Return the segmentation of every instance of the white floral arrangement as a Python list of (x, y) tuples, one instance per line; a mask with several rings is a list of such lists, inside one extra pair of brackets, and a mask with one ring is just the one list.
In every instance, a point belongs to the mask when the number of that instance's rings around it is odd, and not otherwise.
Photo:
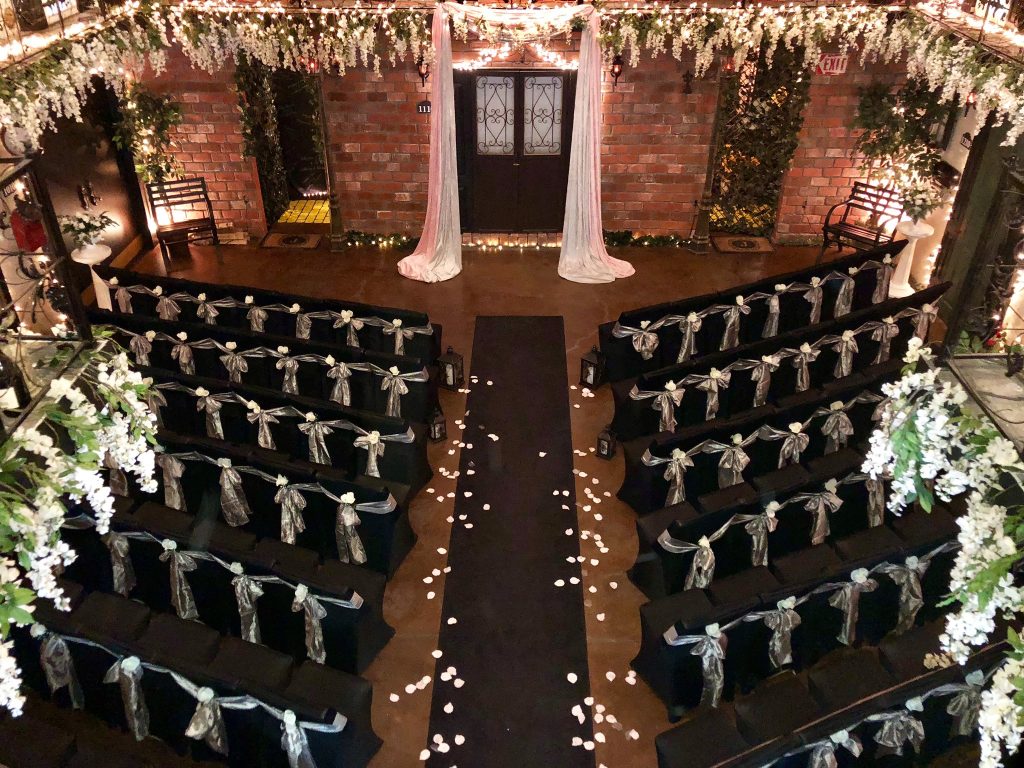
[(96, 244), (102, 240), (103, 233), (108, 229), (118, 226), (115, 220), (105, 212), (96, 215), (88, 212), (80, 212), (73, 215), (60, 217), (61, 228), (63, 233), (71, 236), (76, 246), (80, 247)]
[[(110, 351), (111, 345), (83, 353), (86, 365), (74, 383), (62, 377), (53, 381), (39, 407), (40, 419), (32, 426), (20, 426), (0, 449), (0, 658), (0, 706), (18, 716), (25, 702), (21, 692), (21, 677), (9, 635), (12, 626), (32, 626), (35, 599), (50, 599), (58, 610), (68, 610), (69, 604), (56, 579), (62, 568), (74, 561), (75, 554), (59, 535), (67, 511), (64, 499), (89, 504), (99, 533), (107, 532), (115, 503), (100, 469), (113, 466), (136, 477), (143, 492), (156, 491), (154, 442), (157, 421), (145, 402), (150, 384), (131, 368), (124, 350)], [(69, 442), (73, 450), (65, 450), (58, 442)]]
[[(893, 484), (887, 507), (897, 514), (914, 502), (930, 512), (936, 498), (947, 501), (967, 492), (966, 514), (957, 519), (959, 548), (951, 575), (949, 601), (958, 607), (947, 615), (945, 631), (940, 638), (943, 653), (960, 663), (966, 662), (973, 650), (992, 642), (997, 618), (1019, 619), (1024, 612), (1024, 591), (1015, 584), (1013, 570), (1024, 556), (1024, 506), (1008, 498), (1007, 490), (1024, 491), (1024, 463), (1015, 447), (985, 418), (976, 416), (965, 407), (968, 397), (959, 383), (941, 380), (929, 350), (917, 339), (911, 339), (901, 379), (882, 388), (887, 398), (863, 468), (872, 478), (887, 477)], [(1011, 650), (983, 697), (980, 719), (981, 768), (1000, 768), (1005, 752), (1012, 756), (1018, 751), (1024, 729), (1024, 643), (1011, 627), (1007, 633)]]
[(948, 192), (930, 179), (915, 173), (909, 173), (896, 180), (896, 188), (901, 200), (904, 213), (908, 219), (915, 222), (923, 220), (948, 201)]

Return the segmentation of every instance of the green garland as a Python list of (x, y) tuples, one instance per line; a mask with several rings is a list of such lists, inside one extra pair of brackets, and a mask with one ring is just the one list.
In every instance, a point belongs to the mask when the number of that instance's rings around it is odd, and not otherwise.
[(664, 235), (636, 235), (630, 230), (618, 230), (614, 231), (604, 230), (603, 235), (605, 245), (609, 247), (670, 247), (675, 248), (686, 247), (691, 244), (688, 239), (676, 234)]
[(711, 229), (719, 231), (755, 236), (768, 236), (774, 231), (783, 181), (798, 143), (798, 137), (809, 92), (809, 74), (801, 65), (799, 54), (779, 45), (769, 66), (766, 45), (754, 64), (745, 66), (743, 74), (723, 79), (718, 119), (721, 126), (713, 184), (713, 206), (710, 212)]
[(260, 183), (262, 200), (268, 226), (273, 225), (289, 207), (289, 197), (271, 76), (271, 69), (249, 59), (243, 52), (237, 56), (234, 79), (239, 101), (244, 154), (255, 159)]
[(159, 182), (181, 174), (181, 164), (174, 158), (172, 133), (183, 121), (182, 106), (170, 96), (153, 93), (137, 82), (126, 93), (120, 103), (120, 118), (116, 124), (113, 139), (115, 145), (120, 149), (129, 151), (133, 158), (136, 172), (143, 183)]

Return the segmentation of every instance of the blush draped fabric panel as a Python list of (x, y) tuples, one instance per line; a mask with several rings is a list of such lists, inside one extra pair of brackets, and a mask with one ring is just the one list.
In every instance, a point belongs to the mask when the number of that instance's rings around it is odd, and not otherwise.
[(452, 56), (449, 18), (456, 17), (490, 26), (508, 26), (540, 30), (563, 27), (577, 17), (587, 20), (582, 34), (562, 245), (557, 274), (568, 280), (583, 283), (605, 283), (634, 274), (632, 265), (609, 255), (603, 241), (600, 188), (601, 92), (602, 61), (598, 39), (599, 19), (592, 4), (543, 9), (511, 10), (440, 2), (433, 16), (432, 35), (435, 49), (434, 70), (431, 97), (438, 110), (432, 114), (428, 184), (428, 203), (422, 236), (414, 253), (398, 262), (401, 275), (428, 283), (448, 280), (461, 272), (461, 234), (459, 211)]
[(423, 231), (418, 245), (413, 253), (399, 262), (398, 270), (404, 277), (425, 282), (440, 282), (456, 277), (462, 270), (461, 247), (461, 231), (459, 210), (454, 103), (454, 89), (448, 3), (441, 3), (435, 8), (432, 25), (432, 36), (435, 54), (431, 99), (437, 110), (431, 117), (430, 146), (430, 158), (428, 174), (428, 202)]

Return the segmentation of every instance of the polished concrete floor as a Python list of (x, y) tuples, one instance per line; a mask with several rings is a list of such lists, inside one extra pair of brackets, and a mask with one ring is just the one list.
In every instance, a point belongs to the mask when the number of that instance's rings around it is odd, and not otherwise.
[[(557, 277), (557, 249), (464, 251), (462, 274), (448, 282), (430, 285), (403, 279), (394, 267), (404, 253), (356, 248), (341, 253), (228, 246), (219, 249), (195, 247), (190, 260), (176, 260), (172, 266), (174, 276), (268, 288), (320, 297), (343, 298), (422, 311), (444, 326), (443, 340), (465, 356), (469, 376), (475, 317), (479, 315), (561, 315), (565, 318), (568, 380), (579, 381), (579, 358), (596, 342), (596, 326), (628, 309), (727, 288), (810, 265), (817, 256), (817, 248), (779, 248), (775, 253), (751, 255), (697, 254), (673, 248), (616, 249), (615, 255), (634, 262), (635, 276), (606, 285), (579, 285)], [(663, 706), (641, 680), (630, 686), (625, 679), (640, 639), (638, 608), (645, 597), (629, 583), (625, 573), (636, 556), (635, 513), (614, 497), (622, 478), (621, 459), (603, 462), (588, 450), (612, 414), (611, 392), (605, 387), (588, 398), (577, 388), (570, 391), (579, 531), (588, 533), (580, 548), (588, 560), (583, 570), (591, 694), (619, 724), (601, 727), (607, 742), (596, 744), (596, 765), (608, 768), (653, 768), (656, 764), (654, 737), (669, 726)], [(435, 476), (428, 490), (414, 500), (409, 514), (419, 541), (387, 588), (385, 615), (398, 633), (365, 674), (374, 684), (374, 727), (385, 742), (373, 768), (412, 768), (429, 741), (430, 687), (406, 695), (405, 687), (448, 666), (435, 661), (445, 575), (423, 583), (434, 569), (444, 569), (449, 538), (455, 480), (444, 475), (459, 469), (459, 449), (450, 441), (429, 448)], [(450, 438), (459, 436), (455, 421), (464, 415), (466, 395), (442, 391)], [(133, 269), (155, 273), (165, 272), (158, 254), (147, 253), (135, 261)], [(598, 533), (609, 552), (601, 554), (591, 533)], [(535, 424), (538, 445), (543, 445), (544, 424)], [(589, 487), (596, 498), (589, 502), (583, 488)], [(635, 729), (638, 740), (626, 736)]]

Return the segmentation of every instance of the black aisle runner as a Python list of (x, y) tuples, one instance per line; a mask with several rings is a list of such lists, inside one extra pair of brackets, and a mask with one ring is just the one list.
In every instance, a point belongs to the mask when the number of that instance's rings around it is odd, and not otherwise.
[[(446, 582), (439, 645), (445, 655), (436, 663), (429, 736), (442, 735), (444, 752), (433, 750), (428, 765), (473, 768), (592, 768), (594, 753), (572, 745), (573, 738), (593, 739), (588, 707), (583, 702), (589, 693), (583, 595), (579, 565), (566, 560), (579, 554), (563, 323), (561, 317), (477, 317), (471, 371), (480, 381), (471, 385), (462, 440), (473, 447), (462, 451)], [(581, 725), (572, 711), (577, 704), (588, 717)], [(455, 679), (445, 681), (441, 674), (455, 666)], [(568, 673), (576, 674), (576, 683), (569, 683)]]

